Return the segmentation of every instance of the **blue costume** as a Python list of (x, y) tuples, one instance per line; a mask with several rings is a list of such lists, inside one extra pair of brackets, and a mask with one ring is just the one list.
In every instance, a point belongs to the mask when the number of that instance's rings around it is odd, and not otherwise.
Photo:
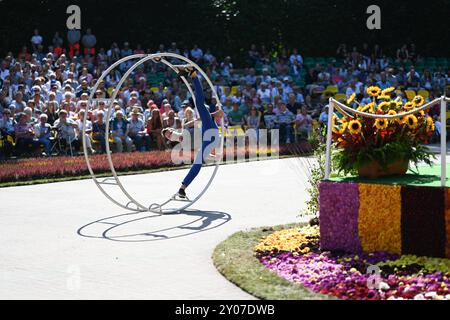
[[(218, 127), (215, 122), (210, 112), (205, 105), (205, 99), (203, 89), (200, 80), (196, 76), (193, 80), (193, 84), (195, 89), (196, 105), (202, 124), (202, 144), (201, 148), (196, 156), (194, 163), (189, 172), (182, 183), (186, 187), (188, 187), (198, 175), (201, 169), (204, 162), (204, 152), (207, 147), (219, 140)], [(212, 129), (214, 130), (214, 134), (209, 141), (205, 141), (205, 133)]]

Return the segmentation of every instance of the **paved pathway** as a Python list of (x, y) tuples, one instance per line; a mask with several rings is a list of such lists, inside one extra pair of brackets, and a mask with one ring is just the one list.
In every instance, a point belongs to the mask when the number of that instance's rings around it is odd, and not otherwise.
[[(211, 255), (216, 245), (233, 233), (244, 229), (263, 226), (299, 222), (298, 215), (306, 200), (305, 185), (306, 174), (302, 170), (306, 160), (286, 159), (223, 166), (208, 193), (194, 207), (198, 210), (183, 214), (159, 217), (147, 214), (131, 214), (109, 203), (90, 180), (23, 187), (0, 189), (1, 198), (0, 213), (0, 299), (248, 299), (252, 297), (230, 283), (217, 272), (212, 263)], [(175, 191), (186, 171), (170, 172), (124, 177), (123, 181), (129, 190), (145, 203), (160, 201)], [(212, 169), (208, 168), (203, 170), (199, 180), (191, 187), (190, 193), (198, 191)]]

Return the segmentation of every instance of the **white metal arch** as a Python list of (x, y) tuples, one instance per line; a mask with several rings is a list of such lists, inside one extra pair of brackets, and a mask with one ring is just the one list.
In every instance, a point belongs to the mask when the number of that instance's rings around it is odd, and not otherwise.
[(450, 98), (442, 96), (420, 107), (407, 112), (395, 115), (382, 115), (363, 112), (356, 110), (332, 98), (329, 99), (328, 121), (327, 128), (326, 154), (325, 163), (325, 178), (327, 181), (330, 177), (332, 134), (332, 120), (335, 109), (345, 114), (349, 113), (358, 115), (362, 117), (378, 119), (395, 119), (400, 118), (417, 113), (439, 103), (440, 103), (441, 123), (441, 186), (446, 187), (446, 154), (447, 150), (446, 137), (446, 122), (447, 102), (450, 102)]
[[(220, 150), (216, 159), (214, 170), (209, 180), (200, 193), (192, 200), (181, 201), (183, 204), (178, 207), (172, 208), (165, 207), (170, 203), (179, 201), (172, 197), (163, 203), (159, 204), (154, 203), (148, 206), (143, 205), (137, 201), (130, 195), (121, 182), (114, 167), (110, 150), (109, 142), (106, 140), (106, 154), (112, 177), (99, 180), (92, 169), (86, 143), (86, 125), (87, 117), (85, 117), (83, 128), (83, 146), (85, 157), (89, 172), (94, 182), (101, 192), (111, 201), (120, 207), (137, 212), (143, 212), (148, 211), (159, 214), (166, 214), (179, 212), (189, 208), (201, 198), (209, 188), (213, 181), (217, 173), (222, 160), (222, 153), (224, 145), (224, 120), (221, 124), (222, 132), (220, 142)], [(93, 88), (89, 98), (89, 108), (92, 104), (94, 95), (100, 84), (113, 69), (125, 62), (135, 59), (139, 59), (124, 75), (120, 80), (115, 89), (111, 98), (111, 103), (108, 107), (105, 117), (106, 121), (106, 132), (109, 132), (110, 120), (113, 111), (111, 105), (116, 98), (123, 84), (137, 67), (148, 61), (165, 64), (178, 74), (179, 68), (189, 66), (195, 68), (207, 82), (217, 103), (218, 108), (222, 108), (218, 95), (211, 81), (203, 70), (196, 64), (183, 56), (171, 53), (159, 53), (155, 54), (139, 54), (126, 57), (116, 62), (105, 71), (97, 81)], [(128, 203), (122, 203), (112, 197), (102, 185), (116, 186), (129, 201)], [(195, 94), (186, 78), (183, 75), (181, 78), (195, 101)], [(174, 65), (165, 58), (174, 58), (184, 62), (184, 65)]]

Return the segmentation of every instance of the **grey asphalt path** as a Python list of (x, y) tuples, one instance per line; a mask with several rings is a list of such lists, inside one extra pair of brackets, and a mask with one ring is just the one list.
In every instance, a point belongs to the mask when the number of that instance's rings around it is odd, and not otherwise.
[[(90, 180), (0, 189), (0, 299), (251, 299), (252, 297), (230, 283), (217, 272), (212, 263), (211, 255), (216, 245), (235, 232), (249, 228), (299, 222), (298, 214), (304, 208), (306, 198), (305, 185), (304, 160), (294, 159), (283, 159), (222, 166), (210, 190), (189, 212), (166, 216), (157, 216), (146, 213), (133, 214), (115, 206), (104, 197)], [(122, 179), (127, 189), (141, 201), (149, 205), (154, 202), (165, 200), (176, 190), (186, 170), (125, 177)], [(211, 173), (212, 168), (205, 168), (199, 178), (189, 190), (191, 195), (199, 191)]]

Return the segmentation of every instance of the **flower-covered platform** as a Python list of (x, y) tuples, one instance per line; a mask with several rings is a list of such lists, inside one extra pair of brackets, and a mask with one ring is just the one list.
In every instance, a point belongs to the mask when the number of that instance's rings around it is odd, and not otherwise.
[[(396, 299), (437, 300), (450, 300), (450, 259), (421, 257), (410, 255), (402, 256), (382, 251), (371, 252), (359, 254), (351, 254), (340, 251), (329, 251), (320, 249), (319, 227), (308, 227), (289, 229), (275, 232), (260, 241), (255, 250), (257, 258), (266, 267), (288, 281), (299, 284), (316, 293), (327, 295), (347, 300), (389, 300)], [(377, 270), (376, 275), (371, 270)]]
[(366, 180), (355, 177), (337, 178), (321, 182), (320, 187), (320, 245), (323, 250), (338, 250), (351, 253), (382, 251), (397, 254), (411, 254), (423, 256), (450, 258), (450, 186), (440, 187), (440, 166), (420, 167), (420, 175), (410, 172), (403, 176)]

